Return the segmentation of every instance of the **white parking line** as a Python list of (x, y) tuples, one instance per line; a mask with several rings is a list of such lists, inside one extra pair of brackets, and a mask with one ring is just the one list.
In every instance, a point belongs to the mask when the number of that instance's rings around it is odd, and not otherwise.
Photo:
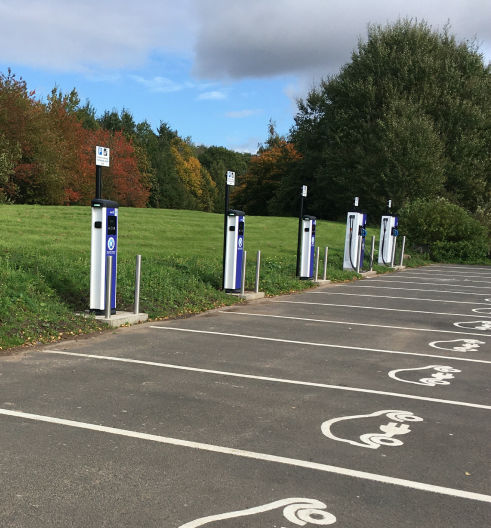
[[(272, 301), (275, 303), (297, 304), (314, 305), (324, 306), (343, 307), (358, 308), (363, 309), (378, 310), (413, 313), (425, 314), (450, 316), (467, 317), (471, 317), (476, 318), (476, 313), (470, 314), (443, 313), (439, 312), (423, 311), (404, 309), (400, 309), (381, 307), (366, 306), (341, 304), (325, 303), (312, 302), (302, 301)], [(480, 313), (479, 317), (491, 318), (491, 314), (488, 316)]]
[(135, 431), (65, 419), (0, 408), (0, 415), (34, 421), (64, 426), (149, 441), (170, 445), (189, 448), (216, 453), (309, 469), (387, 484), (460, 498), (491, 503), (491, 496), (483, 494), (398, 478), (320, 463), (274, 455), (203, 443)]
[(373, 286), (364, 281), (361, 281), (356, 284), (343, 284), (342, 287), (345, 288), (355, 287), (356, 288), (362, 288), (385, 289), (397, 290), (412, 291), (432, 292), (441, 293), (450, 293), (455, 294), (470, 295), (482, 297), (490, 294), (482, 293), (478, 293), (457, 291), (437, 290), (424, 289), (410, 288), (397, 287), (381, 286)]
[[(490, 280), (472, 280), (467, 277), (476, 277), (474, 276), (468, 276), (461, 278), (452, 278), (448, 279), (436, 278), (435, 279), (434, 274), (425, 274), (424, 276), (425, 280), (429, 280), (431, 278), (439, 283), (453, 282), (456, 281), (460, 282), (481, 283), (490, 284)], [(392, 276), (398, 278), (400, 277), (414, 279), (419, 279), (424, 274), (410, 275), (405, 273), (402, 275), (396, 275)], [(388, 280), (393, 277), (388, 276), (383, 277)], [(451, 287), (455, 284), (450, 284)], [(459, 286), (458, 283), (454, 285)]]
[(272, 377), (238, 373), (227, 371), (222, 371), (155, 362), (149, 361), (107, 356), (51, 350), (45, 350), (42, 352), (46, 353), (118, 362), (158, 367), (207, 374), (241, 378), (278, 383), (329, 389), (380, 395), (409, 399), (426, 401), (461, 406), (491, 410), (491, 406), (480, 404), (413, 395), (402, 393), (398, 393), (353, 387), (303, 381)]
[(443, 265), (431, 265), (423, 269), (446, 269), (467, 270), (473, 271), (476, 270), (483, 270), (489, 272), (491, 272), (491, 266), (483, 267), (469, 266), (463, 265), (459, 266)]
[(288, 316), (252, 313), (232, 311), (220, 310), (220, 312), (225, 314), (255, 317), (273, 318), (304, 321), (354, 326), (361, 326), (379, 328), (384, 328), (410, 331), (427, 332), (433, 332), (451, 334), (460, 334), (484, 337), (491, 337), (491, 334), (462, 332), (458, 331), (418, 328), (397, 326), (352, 322), (317, 319)]
[[(372, 282), (386, 282), (397, 283), (408, 284), (427, 285), (431, 285), (433, 286), (438, 285), (445, 286), (445, 284), (438, 284), (434, 282), (407, 281), (392, 279), (382, 279), (370, 278), (369, 281)], [(477, 289), (483, 289), (490, 290), (491, 287), (477, 286), (463, 285), (459, 285), (453, 284), (449, 286), (452, 287), (468, 288)], [(484, 295), (488, 295), (488, 293), (484, 293)]]
[(408, 300), (423, 301), (445, 303), (465, 304), (491, 306), (490, 302), (465, 301), (447, 300), (437, 299), (419, 298), (415, 298), (396, 296), (377, 295), (371, 294), (348, 293), (344, 292), (324, 291), (303, 291), (301, 295), (308, 294), (338, 295), (351, 296), (355, 296), (375, 298), (384, 298), (393, 299)]
[(311, 342), (258, 336), (222, 332), (191, 329), (166, 326), (161, 326), (151, 325), (150, 328), (162, 330), (166, 330), (184, 332), (240, 338), (273, 342), (277, 342), (307, 346), (312, 346), (370, 352), (426, 357), (432, 357), (441, 359), (462, 361), (486, 364), (491, 364), (491, 361), (468, 358), (456, 357), (412, 352), (400, 351), (362, 347)]

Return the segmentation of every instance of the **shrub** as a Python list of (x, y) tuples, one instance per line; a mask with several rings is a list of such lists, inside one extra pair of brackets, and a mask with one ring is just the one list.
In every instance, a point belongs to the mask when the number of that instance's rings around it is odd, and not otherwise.
[(430, 255), (433, 260), (444, 261), (454, 261), (465, 262), (485, 259), (487, 254), (487, 229), (483, 226), (464, 209), (443, 198), (436, 199), (419, 199), (406, 204), (399, 213), (401, 233), (407, 235), (410, 246)]

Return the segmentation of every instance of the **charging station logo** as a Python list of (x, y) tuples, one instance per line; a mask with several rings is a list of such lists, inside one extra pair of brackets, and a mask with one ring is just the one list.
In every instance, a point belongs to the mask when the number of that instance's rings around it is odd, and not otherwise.
[(240, 237), (238, 239), (238, 247), (240, 250), (243, 246), (243, 239), (244, 238)]
[(116, 244), (114, 237), (109, 237), (107, 241), (107, 247), (109, 251), (114, 251)]

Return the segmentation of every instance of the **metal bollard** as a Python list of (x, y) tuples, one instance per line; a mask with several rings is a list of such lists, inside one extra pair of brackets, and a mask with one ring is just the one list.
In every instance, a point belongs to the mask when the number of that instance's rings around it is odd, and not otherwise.
[(323, 280), (326, 280), (327, 278), (327, 270), (328, 252), (328, 248), (326, 245), (324, 255), (324, 261), (323, 276)]
[(320, 249), (318, 245), (316, 255), (315, 275), (314, 281), (317, 282), (318, 282), (318, 277), (319, 261)]
[(362, 238), (360, 235), (358, 238), (357, 253), (356, 272), (356, 273), (360, 273), (360, 261), (362, 242)]
[(391, 267), (393, 268), (395, 263), (395, 259), (397, 242), (397, 237), (392, 237), (394, 238), (392, 251), (391, 262)]
[(136, 259), (135, 280), (135, 284), (134, 307), (134, 314), (139, 314), (140, 289), (141, 266), (141, 255), (136, 255)]
[(402, 239), (401, 255), (400, 258), (400, 266), (403, 266), (404, 253), (405, 249), (406, 236), (403, 236)]
[(106, 257), (106, 273), (105, 296), (105, 318), (110, 320), (111, 314), (111, 309), (112, 287), (112, 260), (113, 258), (111, 254)]
[(259, 292), (260, 272), (261, 256), (261, 252), (259, 249), (257, 252), (256, 265), (256, 269), (255, 288), (255, 293)]
[(374, 256), (375, 246), (375, 236), (372, 236), (371, 246), (370, 261), (370, 271), (374, 270), (373, 269)]
[(245, 278), (246, 272), (246, 263), (247, 253), (244, 249), (243, 253), (242, 268), (242, 274), (241, 289), (240, 291), (241, 295), (244, 295), (245, 289), (245, 284), (246, 276)]

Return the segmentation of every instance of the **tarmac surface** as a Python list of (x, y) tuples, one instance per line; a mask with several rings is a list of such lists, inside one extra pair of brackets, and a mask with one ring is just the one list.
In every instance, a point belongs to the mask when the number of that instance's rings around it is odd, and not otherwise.
[(491, 267), (435, 265), (391, 273), (350, 283), (332, 284), (304, 292), (237, 305), (194, 317), (119, 329), (94, 337), (30, 349), (21, 355), (0, 358), (0, 527), (17, 528), (61, 527), (284, 528), (327, 526), (352, 528), (427, 527), (483, 528), (491, 524), (490, 432), (491, 400)]

